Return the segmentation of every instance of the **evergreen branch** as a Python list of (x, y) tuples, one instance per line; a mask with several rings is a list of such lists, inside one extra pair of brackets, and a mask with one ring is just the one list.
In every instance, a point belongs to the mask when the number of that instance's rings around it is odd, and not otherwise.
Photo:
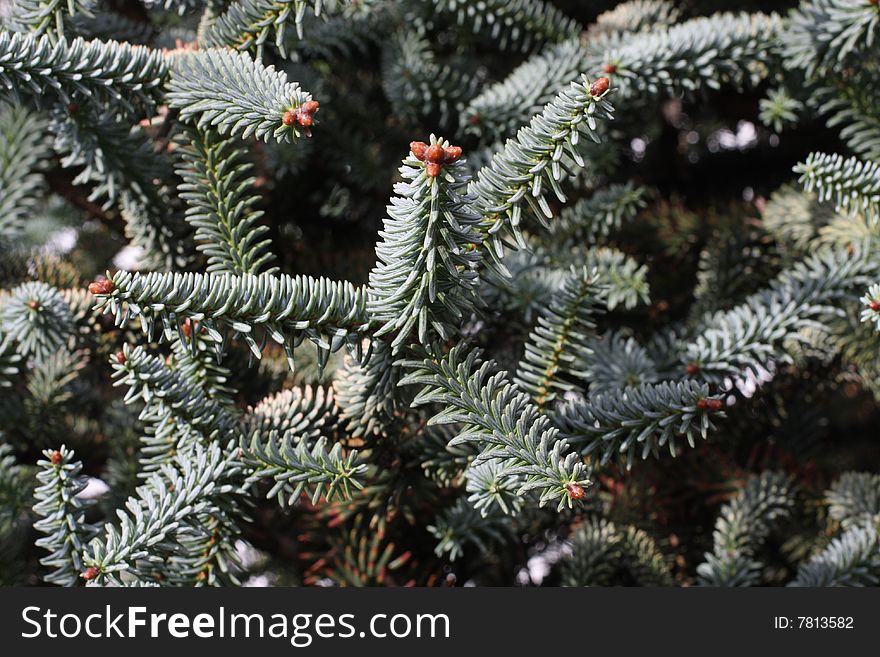
[(223, 14), (219, 15), (204, 35), (204, 43), (208, 46), (230, 46), (240, 50), (256, 49), (257, 57), (261, 57), (262, 49), (269, 38), (274, 32), (274, 43), (281, 53), (285, 56), (285, 28), (290, 18), (294, 20), (299, 39), (303, 38), (303, 20), (307, 8), (311, 9), (317, 17), (321, 15), (323, 0), (233, 0)]
[(161, 53), (142, 47), (111, 41), (87, 41), (77, 38), (69, 42), (62, 40), (54, 42), (48, 37), (9, 32), (0, 32), (0, 87), (0, 95), (14, 99), (25, 97), (38, 101), (47, 98), (59, 98), (67, 104), (80, 93), (99, 102), (112, 101), (130, 108), (132, 99), (149, 106), (167, 75), (167, 65)]
[(655, 383), (661, 378), (654, 362), (643, 347), (632, 337), (626, 337), (618, 332), (604, 335), (601, 339), (589, 341), (587, 350), (576, 365), (582, 369), (582, 375), (589, 383), (590, 393), (608, 393), (642, 385)]
[(21, 107), (0, 103), (0, 250), (19, 237), (23, 231), (25, 218), (35, 210), (38, 196), (45, 188), (41, 173), (49, 153), (48, 144), (43, 131), (42, 122), (39, 116)]
[(23, 283), (12, 290), (0, 300), (0, 334), (5, 335), (5, 339), (17, 342), (17, 352), (25, 358), (33, 358), (40, 362), (68, 343), (74, 332), (74, 319), (70, 309), (58, 290), (44, 283), (31, 281)]
[(575, 453), (569, 452), (565, 441), (558, 436), (558, 432), (530, 401), (529, 396), (510, 383), (505, 372), (496, 370), (491, 361), (478, 365), (476, 350), (464, 356), (461, 346), (455, 346), (440, 360), (402, 361), (401, 365), (413, 371), (401, 380), (400, 385), (423, 385), (412, 405), (441, 404), (444, 408), (431, 419), (429, 424), (462, 423), (461, 427), (450, 444), (475, 443), (483, 448), (473, 465), (490, 460), (504, 462), (506, 476), (522, 478), (518, 490), (520, 495), (532, 490), (540, 491), (540, 505), (558, 499), (558, 510), (584, 497), (584, 487), (589, 485), (584, 466)]
[(715, 529), (713, 554), (706, 554), (707, 561), (698, 567), (700, 582), (707, 586), (751, 586), (759, 583), (761, 566), (755, 559), (757, 553), (773, 530), (792, 517), (794, 509), (794, 492), (791, 478), (781, 473), (765, 472), (749, 479), (733, 500), (722, 507)]
[(449, 126), (451, 117), (459, 114), (467, 101), (475, 95), (481, 81), (481, 76), (456, 69), (450, 66), (437, 63), (426, 38), (415, 31), (404, 31), (397, 34), (383, 50), (382, 63), (382, 80), (386, 95), (399, 116), (411, 119), (419, 119), (438, 111), (440, 125)]
[(33, 501), (33, 475), (32, 470), (17, 462), (12, 447), (4, 443), (0, 443), (0, 559), (9, 564), (22, 551), (22, 547), (31, 541), (30, 528), (32, 523), (31, 508)]
[(248, 482), (252, 483), (264, 479), (273, 479), (275, 483), (267, 494), (267, 498), (277, 497), (280, 504), (294, 505), (305, 491), (310, 494), (312, 504), (316, 504), (323, 497), (329, 502), (337, 496), (344, 500), (351, 499), (351, 488), (360, 489), (364, 487), (359, 478), (365, 473), (367, 465), (357, 463), (357, 450), (343, 453), (341, 444), (336, 442), (328, 452), (326, 437), (321, 436), (313, 444), (291, 432), (280, 434), (273, 430), (266, 435), (253, 434), (249, 444), (243, 443), (242, 462), (253, 471), (248, 476)]
[(590, 26), (589, 33), (591, 37), (607, 34), (634, 32), (641, 32), (651, 29), (675, 24), (680, 16), (680, 11), (673, 3), (667, 0), (630, 0), (619, 4), (598, 16), (594, 25)]
[(846, 250), (823, 250), (784, 272), (764, 290), (747, 298), (745, 302), (727, 311), (719, 312), (707, 318), (701, 331), (693, 337), (686, 351), (685, 361), (687, 370), (710, 382), (719, 383), (729, 376), (738, 377), (751, 370), (756, 372), (774, 360), (791, 360), (784, 348), (789, 341), (801, 342), (805, 339), (800, 333), (807, 328), (823, 331), (825, 327), (817, 319), (837, 312), (829, 304), (850, 294), (853, 287), (865, 284), (877, 268), (867, 247), (851, 254)]
[(854, 157), (846, 159), (838, 154), (812, 153), (805, 162), (795, 167), (795, 172), (801, 174), (799, 181), (807, 192), (817, 191), (820, 202), (835, 200), (837, 211), (843, 210), (862, 213), (872, 221), (880, 221), (880, 164), (860, 160)]
[[(380, 325), (374, 334), (378, 337), (390, 334), (393, 353), (411, 341), (413, 332), (423, 346), (433, 342), (437, 335), (444, 340), (449, 339), (472, 310), (476, 299), (477, 267), (481, 257), (475, 246), (482, 240), (476, 229), (480, 219), (470, 208), (471, 198), (462, 194), (469, 180), (464, 163), (458, 159), (461, 150), (432, 135), (430, 147), (422, 142), (411, 143), (412, 152), (399, 170), (404, 181), (395, 186), (396, 196), (387, 208), (388, 215), (376, 251), (378, 264), (370, 274), (367, 308), (372, 321)], [(429, 161), (435, 150), (445, 163)]]
[(19, 365), (22, 359), (21, 355), (16, 352), (15, 345), (11, 340), (0, 334), (0, 389), (12, 387), (14, 378), (19, 372)]
[(727, 85), (736, 88), (755, 86), (775, 68), (778, 58), (775, 45), (783, 24), (779, 15), (722, 13), (713, 16), (697, 18), (624, 41), (619, 47), (612, 47), (586, 69), (610, 71), (623, 99), (648, 95), (675, 96), (694, 93), (704, 88), (717, 89)]
[(589, 518), (571, 537), (571, 554), (561, 563), (562, 586), (578, 587), (589, 586), (607, 586), (621, 584), (644, 586), (669, 586), (672, 582), (668, 564), (652, 538), (643, 531), (631, 526), (622, 529), (604, 518)]
[(805, 70), (808, 76), (845, 66), (847, 62), (857, 60), (860, 54), (868, 52), (876, 39), (880, 39), (880, 10), (874, 2), (859, 0), (805, 0), (792, 15), (782, 36), (783, 54), (791, 65)]
[(863, 296), (861, 300), (865, 307), (862, 311), (861, 316), (861, 321), (874, 323), (877, 331), (880, 331), (880, 284), (873, 284), (868, 288), (867, 293)]
[(476, 196), (475, 207), (481, 213), (497, 257), (502, 257), (505, 234), (512, 236), (521, 248), (526, 247), (520, 227), (524, 205), (528, 207), (546, 225), (545, 217), (554, 216), (545, 197), (549, 186), (561, 202), (566, 201), (558, 182), (563, 178), (563, 169), (570, 172), (586, 166), (578, 147), (582, 133), (598, 142), (597, 132), (598, 120), (611, 118), (612, 108), (606, 97), (608, 93), (608, 79), (602, 78), (590, 84), (585, 77), (581, 83), (571, 83), (569, 88), (561, 93), (513, 139), (509, 140), (502, 151), (493, 156), (491, 163), (481, 169), (471, 184), (469, 191)]
[(478, 133), (485, 144), (501, 140), (514, 133), (536, 114), (573, 80), (578, 79), (588, 52), (579, 37), (549, 46), (514, 69), (504, 80), (490, 85), (471, 100), (463, 111), (461, 123), (471, 131)]
[(46, 458), (37, 462), (41, 470), (36, 476), (40, 484), (34, 492), (35, 501), (34, 513), (41, 518), (34, 523), (34, 528), (45, 536), (36, 541), (36, 545), (47, 550), (51, 554), (41, 559), (41, 563), (52, 570), (43, 577), (46, 582), (67, 586), (76, 586), (83, 571), (82, 551), (95, 530), (85, 522), (85, 502), (77, 497), (87, 484), (85, 478), (80, 476), (83, 464), (73, 460), (74, 453), (63, 445), (58, 451), (46, 450), (42, 453)]
[(645, 384), (609, 393), (592, 394), (587, 400), (574, 400), (563, 403), (554, 410), (554, 421), (573, 446), (583, 445), (582, 452), (588, 454), (601, 451), (601, 463), (605, 464), (615, 457), (624, 458), (627, 468), (631, 468), (635, 456), (659, 458), (661, 448), (667, 447), (671, 456), (675, 457), (680, 449), (677, 441), (683, 437), (693, 449), (697, 435), (706, 440), (709, 430), (714, 430), (713, 417), (724, 418), (722, 400), (710, 395), (708, 385), (689, 380), (678, 382), (664, 382), (657, 384)]
[(119, 584), (128, 576), (149, 581), (156, 570), (168, 567), (168, 555), (181, 552), (181, 541), (201, 531), (200, 519), (218, 515), (217, 501), (236, 491), (235, 481), (240, 471), (240, 465), (228, 455), (235, 443), (231, 443), (225, 452), (216, 443), (208, 446), (195, 445), (189, 450), (176, 454), (174, 459), (149, 476), (145, 483), (138, 488), (137, 496), (129, 498), (124, 509), (117, 511), (118, 525), (108, 524), (103, 534), (91, 541), (86, 550), (84, 578), (97, 584)]
[(125, 345), (122, 351), (112, 358), (114, 385), (126, 385), (128, 389), (125, 396), (126, 404), (139, 398), (146, 404), (138, 419), (160, 426), (171, 421), (182, 422), (203, 433), (204, 439), (211, 440), (227, 437), (235, 432), (238, 420), (217, 401), (210, 396), (188, 376), (181, 372), (169, 369), (162, 358), (148, 354), (143, 346), (131, 347)]
[(257, 223), (263, 213), (254, 209), (261, 199), (249, 191), (254, 181), (252, 165), (245, 160), (245, 151), (236, 145), (233, 138), (220, 137), (214, 130), (195, 129), (189, 130), (181, 140), (181, 154), (182, 166), (176, 171), (183, 181), (179, 186), (180, 197), (187, 202), (186, 220), (195, 228), (195, 238), (200, 244), (196, 247), (208, 256), (208, 272), (229, 272), (235, 274), (259, 274), (264, 269), (269, 273), (276, 273), (277, 267), (266, 268), (273, 257), (269, 250), (270, 240), (262, 238), (268, 228)]
[(880, 530), (875, 522), (851, 527), (841, 536), (833, 540), (828, 547), (799, 568), (797, 577), (789, 586), (823, 587), (838, 586), (876, 586), (880, 581)]
[(576, 245), (594, 245), (620, 229), (635, 218), (638, 212), (646, 206), (647, 189), (628, 182), (623, 184), (612, 184), (595, 192), (591, 197), (582, 199), (562, 210), (558, 218), (551, 223), (546, 235), (538, 238), (539, 242), (549, 245), (555, 249), (570, 248)]
[(494, 544), (501, 543), (512, 537), (513, 529), (509, 516), (499, 513), (484, 516), (463, 498), (458, 498), (453, 506), (446, 509), (435, 518), (433, 525), (428, 525), (427, 529), (437, 541), (434, 551), (438, 557), (448, 556), (449, 561), (455, 561), (464, 554), (468, 545), (473, 545), (482, 553), (488, 553)]
[(373, 340), (369, 352), (363, 360), (359, 361), (348, 354), (342, 367), (337, 373), (334, 383), (341, 419), (346, 422), (346, 430), (357, 436), (362, 436), (382, 433), (395, 413), (398, 403), (398, 394), (397, 387), (400, 377), (400, 368), (394, 364), (390, 346), (382, 340)]
[(335, 426), (337, 410), (333, 389), (316, 386), (306, 386), (299, 388), (287, 389), (265, 398), (249, 410), (242, 420), (243, 426), (243, 433), (249, 440), (275, 432), (280, 436), (291, 434), (296, 436), (298, 440), (313, 443), (322, 435), (328, 436)]
[(12, 5), (12, 13), (10, 20), (18, 31), (40, 35), (48, 33), (54, 38), (62, 39), (68, 31), (66, 25), (74, 21), (77, 16), (92, 16), (96, 6), (95, 0), (15, 0)]
[(309, 135), (318, 103), (296, 83), (288, 81), (284, 73), (254, 60), (246, 53), (215, 49), (183, 54), (176, 59), (168, 86), (167, 101), (171, 107), (180, 109), (182, 120), (193, 123), (203, 131), (213, 126), (221, 135), (233, 135), (243, 138), (253, 136), (268, 142), (270, 136), (280, 142)]
[(880, 515), (880, 475), (868, 473), (846, 472), (836, 480), (826, 494), (826, 500), (829, 507), (829, 515), (846, 529), (877, 519)]
[[(364, 330), (367, 323), (365, 290), (346, 282), (336, 282), (324, 278), (260, 275), (151, 273), (143, 274), (117, 271), (110, 280), (93, 283), (98, 302), (97, 309), (114, 314), (117, 325), (124, 326), (132, 316), (139, 318), (145, 331), (152, 335), (157, 321), (169, 337), (176, 331), (183, 340), (183, 323), (188, 319), (205, 330), (205, 339), (220, 343), (224, 340), (220, 331), (234, 330), (247, 343), (256, 358), (260, 357), (261, 349), (254, 338), (258, 328), (284, 347), (292, 365), (293, 349), (307, 336), (323, 352), (336, 350)], [(328, 343), (323, 334), (332, 340)]]
[(515, 48), (525, 51), (531, 50), (533, 45), (548, 42), (557, 42), (577, 35), (582, 29), (577, 22), (567, 17), (550, 3), (542, 0), (485, 0), (475, 5), (465, 0), (432, 0), (437, 11), (455, 14), (459, 25), (469, 24), (475, 34), (486, 32), (496, 46), (504, 50)]
[(560, 391), (565, 392), (575, 387), (569, 379), (576, 376), (576, 364), (590, 353), (589, 345), (595, 329), (594, 319), (602, 293), (601, 287), (597, 285), (595, 273), (584, 269), (580, 271), (572, 271), (558, 296), (553, 298), (537, 321), (537, 326), (532, 330), (524, 347), (524, 355), (519, 364), (514, 380), (519, 387), (530, 394), (540, 411), (553, 403)]

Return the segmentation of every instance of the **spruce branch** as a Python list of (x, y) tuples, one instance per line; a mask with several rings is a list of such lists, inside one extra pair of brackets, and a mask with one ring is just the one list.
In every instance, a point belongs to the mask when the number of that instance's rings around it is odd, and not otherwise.
[(577, 363), (588, 356), (590, 349), (589, 344), (594, 334), (595, 326), (594, 318), (603, 293), (595, 272), (584, 269), (580, 271), (573, 270), (558, 296), (549, 303), (539, 318), (525, 345), (524, 355), (519, 364), (514, 380), (519, 387), (529, 393), (539, 410), (543, 410), (554, 402), (560, 392), (571, 390), (575, 387), (571, 379), (577, 375)]
[(31, 33), (36, 35), (49, 34), (52, 38), (62, 39), (69, 30), (68, 25), (74, 22), (77, 17), (91, 17), (96, 7), (96, 0), (16, 0), (12, 3), (10, 21), (15, 27), (17, 31)]
[(247, 482), (252, 483), (265, 479), (274, 479), (274, 484), (267, 494), (267, 498), (278, 497), (279, 504), (293, 506), (304, 492), (310, 494), (312, 504), (316, 504), (323, 496), (328, 502), (337, 497), (346, 500), (351, 498), (352, 488), (360, 490), (363, 486), (359, 478), (365, 473), (367, 465), (358, 463), (358, 454), (355, 449), (344, 453), (340, 443), (336, 443), (328, 450), (326, 437), (322, 436), (312, 443), (290, 431), (283, 434), (271, 429), (268, 434), (253, 434), (249, 443), (242, 443), (242, 462), (250, 469)]
[(428, 525), (427, 529), (437, 541), (434, 551), (438, 557), (446, 556), (451, 561), (455, 561), (464, 554), (469, 545), (476, 547), (480, 553), (488, 553), (493, 545), (502, 543), (512, 537), (513, 529), (510, 517), (496, 511), (485, 516), (463, 498), (458, 498), (453, 506), (446, 509), (436, 517), (433, 525)]
[(253, 136), (268, 142), (270, 137), (279, 142), (310, 135), (318, 103), (295, 82), (289, 82), (284, 73), (252, 59), (250, 55), (222, 49), (211, 49), (203, 51), (185, 53), (176, 58), (168, 85), (167, 101), (170, 106), (180, 110), (182, 120), (192, 123), (202, 130), (214, 128), (222, 135), (233, 135), (243, 138)]
[(861, 316), (861, 321), (874, 323), (877, 331), (880, 331), (880, 284), (873, 284), (868, 289), (866, 293), (861, 300), (865, 307), (862, 311)]
[(496, 46), (504, 50), (513, 48), (527, 51), (537, 44), (560, 41), (577, 35), (582, 30), (577, 22), (567, 17), (550, 3), (542, 0), (485, 0), (475, 5), (465, 0), (432, 0), (437, 12), (454, 13), (460, 25), (470, 25), (473, 32), (477, 34), (486, 34)]
[(277, 267), (267, 267), (274, 257), (269, 251), (270, 241), (263, 237), (268, 228), (257, 223), (263, 213), (255, 208), (261, 199), (250, 191), (254, 181), (252, 165), (245, 159), (245, 152), (232, 137), (223, 137), (213, 130), (195, 128), (185, 132), (180, 141), (180, 157), (183, 164), (176, 171), (183, 181), (179, 186), (180, 197), (187, 202), (186, 220), (194, 227), (198, 250), (204, 252), (208, 258), (207, 272), (228, 272), (236, 274), (276, 273)]
[(876, 474), (855, 472), (846, 472), (836, 480), (826, 494), (826, 499), (829, 509), (829, 515), (846, 529), (880, 518), (880, 475)]
[(804, 342), (802, 331), (808, 328), (822, 332), (826, 327), (818, 320), (838, 312), (830, 303), (853, 294), (853, 288), (866, 284), (878, 267), (866, 244), (862, 249), (846, 250), (823, 249), (779, 275), (766, 289), (747, 298), (745, 302), (727, 311), (722, 311), (707, 317), (701, 330), (688, 345), (682, 367), (713, 383), (722, 383), (725, 377), (738, 377), (749, 371), (757, 371), (773, 361), (791, 361), (785, 346), (791, 341)]
[(203, 521), (221, 513), (217, 503), (239, 489), (235, 483), (242, 468), (230, 454), (238, 451), (232, 442), (225, 449), (214, 443), (207, 446), (195, 445), (189, 450), (176, 454), (174, 459), (149, 476), (145, 482), (117, 513), (119, 524), (108, 524), (102, 534), (93, 539), (86, 549), (83, 577), (96, 584), (120, 584), (130, 578), (150, 581), (173, 565), (168, 560), (169, 555), (182, 552), (181, 542), (192, 536), (204, 532)]
[(576, 454), (569, 452), (568, 447), (546, 416), (542, 415), (526, 394), (509, 382), (506, 372), (498, 370), (492, 361), (478, 364), (478, 351), (463, 354), (463, 346), (453, 347), (442, 359), (406, 360), (400, 364), (411, 371), (401, 380), (400, 385), (422, 385), (412, 405), (439, 404), (444, 408), (430, 420), (429, 424), (461, 423), (450, 445), (473, 442), (483, 449), (474, 462), (475, 466), (490, 460), (504, 463), (506, 477), (522, 478), (518, 486), (519, 495), (536, 489), (540, 494), (540, 505), (557, 500), (559, 510), (583, 497), (585, 487), (589, 485), (585, 467)]
[(176, 333), (183, 340), (183, 325), (187, 319), (198, 324), (205, 333), (205, 339), (222, 344), (224, 332), (231, 331), (241, 336), (257, 359), (262, 353), (257, 340), (263, 340), (261, 332), (284, 346), (292, 367), (294, 348), (306, 337), (317, 345), (323, 358), (327, 351), (335, 351), (347, 342), (355, 342), (367, 323), (365, 290), (349, 283), (302, 276), (252, 274), (138, 273), (118, 271), (110, 279), (94, 283), (98, 309), (106, 313), (112, 313), (118, 325), (125, 326), (131, 318), (139, 318), (146, 333), (152, 335), (158, 326), (169, 338)]
[(254, 49), (260, 58), (265, 44), (274, 33), (274, 44), (284, 57), (286, 53), (285, 44), (285, 28), (290, 21), (294, 21), (298, 37), (303, 38), (303, 21), (307, 9), (311, 9), (315, 16), (321, 16), (323, 0), (233, 0), (222, 14), (218, 16), (204, 33), (203, 40), (206, 46), (230, 46), (242, 51)]
[(601, 463), (605, 464), (613, 458), (621, 458), (630, 469), (636, 456), (659, 458), (661, 449), (666, 448), (674, 458), (680, 450), (679, 440), (684, 439), (694, 449), (696, 437), (707, 438), (709, 431), (715, 428), (713, 418), (724, 418), (723, 404), (719, 398), (710, 395), (708, 385), (689, 380), (677, 382), (664, 382), (656, 384), (646, 384), (606, 393), (591, 394), (587, 399), (566, 401), (555, 409), (553, 417), (556, 424), (572, 446), (580, 446), (584, 455), (601, 451)]
[(873, 222), (880, 220), (880, 164), (861, 160), (855, 157), (848, 158), (835, 154), (812, 153), (806, 161), (796, 166), (794, 171), (801, 176), (799, 180), (807, 192), (817, 191), (820, 202), (835, 200), (837, 210), (844, 210), (855, 213), (860, 212)]
[(880, 38), (880, 10), (874, 2), (860, 0), (805, 0), (792, 15), (782, 36), (783, 52), (786, 60), (794, 66), (805, 70), (808, 76), (842, 67), (857, 60), (861, 54), (869, 52), (876, 40)]
[(825, 587), (836, 586), (876, 586), (880, 581), (880, 529), (875, 521), (852, 527), (839, 537), (834, 539), (828, 547), (799, 568), (797, 577), (789, 586)]
[(0, 251), (22, 235), (25, 225), (25, 218), (36, 209), (38, 197), (45, 187), (42, 171), (45, 167), (45, 161), (49, 154), (48, 144), (42, 128), (42, 121), (37, 114), (24, 108), (2, 102), (0, 106)]
[(36, 540), (36, 545), (49, 551), (49, 555), (41, 559), (41, 563), (51, 569), (44, 577), (46, 582), (67, 586), (77, 586), (84, 568), (82, 554), (85, 545), (96, 530), (85, 522), (86, 502), (76, 497), (86, 486), (85, 478), (80, 476), (82, 464), (74, 459), (74, 452), (63, 445), (59, 450), (46, 450), (42, 453), (46, 458), (37, 462), (41, 470), (36, 476), (40, 484), (33, 493), (35, 498), (34, 513), (41, 518), (34, 523), (34, 528), (45, 536)]
[(554, 216), (546, 198), (549, 186), (561, 203), (566, 200), (559, 184), (564, 175), (588, 166), (581, 154), (579, 145), (582, 135), (598, 142), (597, 129), (599, 120), (610, 120), (613, 110), (607, 99), (609, 91), (607, 78), (600, 78), (591, 84), (585, 76), (581, 82), (574, 82), (562, 92), (513, 139), (509, 140), (501, 152), (493, 156), (491, 163), (480, 169), (468, 190), (476, 197), (475, 208), (481, 213), (496, 256), (502, 257), (506, 237), (512, 237), (520, 248), (526, 248), (521, 226), (524, 208), (529, 208), (546, 227), (546, 218)]
[(469, 207), (473, 199), (464, 194), (469, 180), (464, 164), (459, 158), (462, 150), (432, 136), (430, 145), (413, 141), (410, 155), (399, 170), (404, 182), (395, 185), (396, 197), (392, 199), (376, 251), (378, 264), (370, 274), (367, 308), (373, 322), (379, 325), (374, 334), (378, 337), (389, 335), (394, 354), (415, 335), (422, 345), (431, 344), (437, 337), (448, 340), (472, 311), (476, 300), (477, 268), (481, 256), (476, 247), (482, 240), (477, 229), (479, 218)]
[(22, 284), (14, 288), (0, 299), (0, 334), (5, 335), (7, 340), (14, 341), (17, 345), (18, 353), (27, 358), (33, 358), (40, 362), (68, 343), (74, 332), (74, 319), (70, 309), (58, 290), (44, 283), (31, 281)]
[(794, 511), (795, 493), (791, 478), (779, 472), (765, 472), (751, 476), (732, 501), (722, 507), (713, 536), (714, 546), (712, 554), (706, 554), (707, 561), (698, 567), (698, 573), (701, 584), (709, 586), (751, 586), (759, 583), (762, 565), (755, 560), (757, 553), (772, 532), (791, 517)]
[(644, 531), (632, 526), (621, 527), (603, 518), (591, 517), (575, 531), (571, 539), (571, 553), (562, 563), (562, 585), (571, 587), (594, 586), (609, 586), (621, 581), (640, 586), (670, 586), (672, 581), (667, 561), (653, 539)]
[(81, 39), (52, 41), (48, 36), (38, 36), (6, 31), (0, 33), (0, 83), (2, 96), (16, 100), (26, 97), (39, 102), (45, 99), (59, 99), (68, 104), (79, 94), (100, 102), (115, 102), (131, 109), (133, 100), (150, 107), (167, 75), (167, 65), (161, 53), (146, 48), (113, 41), (85, 41)]

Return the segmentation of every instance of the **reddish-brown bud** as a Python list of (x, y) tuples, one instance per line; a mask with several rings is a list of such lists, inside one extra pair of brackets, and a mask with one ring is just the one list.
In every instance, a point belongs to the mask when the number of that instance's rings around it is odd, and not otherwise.
[(67, 107), (69, 114), (75, 114), (77, 113), (79, 108), (78, 107), (77, 103), (73, 102), (70, 102)]
[(702, 410), (713, 412), (717, 412), (721, 410), (723, 406), (723, 401), (716, 399), (709, 399), (705, 398), (697, 401), (697, 407)]
[(124, 352), (125, 351), (118, 351), (115, 356), (116, 360), (118, 364), (123, 365), (127, 362), (127, 358)]
[(450, 163), (457, 161), (461, 157), (462, 153), (461, 147), (457, 146), (449, 146), (444, 149), (445, 161)]
[(190, 319), (186, 318), (182, 326), (182, 331), (185, 337), (190, 338), (192, 331), (192, 323)]
[(442, 164), (445, 156), (444, 149), (440, 144), (436, 143), (428, 147), (426, 154), (426, 160), (431, 163)]
[(285, 126), (289, 126), (293, 125), (296, 121), (296, 116), (294, 112), (290, 111), (285, 111), (282, 117), (282, 122)]
[(608, 78), (604, 77), (600, 77), (590, 85), (590, 95), (596, 97), (600, 96), (605, 93), (608, 89), (610, 84)]
[(469, 118), (468, 120), (471, 125), (479, 125), (482, 121), (481, 116), (478, 114), (472, 114)]
[(94, 295), (107, 295), (113, 290), (114, 286), (112, 281), (106, 278), (102, 278), (94, 281), (88, 285), (88, 291)]
[(876, 312), (880, 312), (880, 300), (874, 299), (869, 302), (868, 306), (872, 311)]
[(688, 375), (695, 375), (699, 373), (701, 368), (699, 364), (694, 362), (689, 362), (686, 366), (685, 370)]
[(81, 575), (84, 580), (89, 581), (94, 580), (99, 574), (99, 569), (93, 566), (89, 566)]
[(62, 454), (56, 450), (52, 452), (50, 459), (52, 464), (57, 466), (61, 464), (63, 459)]
[(438, 177), (440, 174), (442, 169), (442, 165), (438, 163), (434, 162), (428, 162), (426, 165), (426, 174), (430, 177)]
[(603, 72), (610, 75), (616, 73), (617, 69), (616, 65), (612, 63), (608, 63), (603, 66)]
[(418, 141), (414, 141), (410, 143), (410, 149), (414, 156), (420, 161), (424, 161), (426, 152), (429, 146), (424, 142)]
[(566, 487), (567, 494), (570, 498), (575, 500), (579, 500), (583, 499), (585, 495), (585, 491), (583, 487), (576, 483), (569, 483)]
[(27, 303), (28, 308), (35, 311), (39, 309), (40, 307), (39, 301), (35, 299), (30, 299)]

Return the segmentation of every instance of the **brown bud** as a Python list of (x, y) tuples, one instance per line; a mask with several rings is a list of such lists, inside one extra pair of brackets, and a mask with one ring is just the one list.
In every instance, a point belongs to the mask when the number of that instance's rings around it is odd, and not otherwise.
[(584, 488), (580, 485), (576, 483), (569, 483), (566, 487), (567, 495), (572, 499), (576, 500), (580, 500), (584, 498), (585, 494)]
[(127, 358), (124, 352), (125, 351), (118, 351), (115, 356), (116, 360), (118, 364), (123, 365), (127, 362)]
[(705, 398), (697, 401), (697, 406), (700, 410), (704, 410), (712, 412), (717, 412), (721, 410), (723, 406), (723, 402), (718, 399), (711, 399)]
[(462, 155), (462, 151), (461, 147), (455, 146), (449, 146), (444, 149), (445, 162), (454, 162), (458, 160)]
[(482, 120), (479, 114), (472, 114), (469, 118), (468, 120), (471, 125), (478, 125), (480, 124)]
[(76, 114), (78, 110), (79, 109), (77, 104), (73, 102), (70, 102), (67, 107), (69, 114)]
[(440, 144), (435, 143), (428, 147), (426, 154), (426, 160), (431, 163), (442, 164), (445, 156), (444, 149)]
[(410, 149), (414, 156), (420, 161), (424, 161), (426, 152), (429, 146), (424, 142), (420, 141), (414, 141), (410, 143)]
[(872, 311), (876, 312), (880, 312), (880, 300), (874, 299), (869, 302), (868, 306)]
[(686, 366), (685, 370), (688, 375), (695, 375), (699, 373), (701, 369), (699, 364), (694, 362), (689, 362)]
[(39, 301), (35, 299), (30, 299), (27, 303), (28, 308), (35, 311), (39, 309), (40, 307)]
[(62, 463), (63, 458), (61, 454), (58, 450), (52, 452), (50, 459), (52, 464), (57, 466)]
[(114, 285), (112, 281), (106, 278), (102, 278), (94, 281), (88, 285), (88, 291), (94, 295), (107, 295), (114, 289)]
[(430, 177), (438, 177), (440, 174), (442, 169), (442, 165), (438, 163), (432, 162), (428, 162), (426, 165), (426, 174)]
[(610, 75), (616, 73), (617, 69), (616, 65), (612, 63), (608, 63), (603, 66), (603, 72)]
[(285, 111), (282, 117), (282, 122), (285, 126), (289, 126), (293, 125), (296, 121), (296, 116), (294, 112), (290, 111)]
[(192, 332), (192, 323), (190, 319), (186, 318), (182, 326), (182, 331), (185, 337), (189, 338)]
[(598, 97), (605, 93), (608, 89), (610, 84), (608, 78), (604, 77), (600, 77), (595, 81), (591, 84), (589, 91), (591, 96)]
[(81, 575), (84, 580), (89, 581), (94, 580), (99, 574), (99, 569), (93, 566), (89, 566)]

